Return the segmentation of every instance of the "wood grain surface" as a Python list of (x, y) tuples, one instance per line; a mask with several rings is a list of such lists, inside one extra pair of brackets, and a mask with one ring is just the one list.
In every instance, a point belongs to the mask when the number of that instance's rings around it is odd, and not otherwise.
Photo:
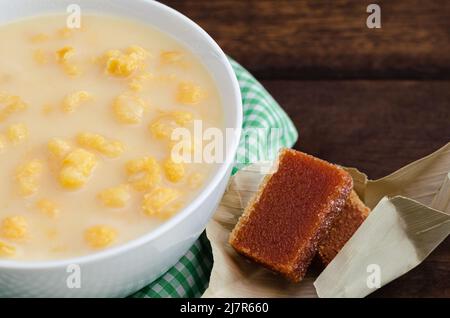
[[(296, 148), (333, 162), (348, 166), (354, 166), (367, 173), (370, 178), (379, 178), (434, 151), (450, 141), (450, 1), (442, 0), (379, 0), (375, 1), (357, 0), (310, 1), (306, 0), (167, 0), (163, 2), (189, 16), (209, 33), (226, 52), (254, 74), (277, 100), (292, 119), (301, 134)], [(374, 293), (373, 297), (450, 297), (450, 238), (446, 239), (420, 266)], [(365, 24), (367, 16), (366, 7), (369, 3), (378, 3), (381, 8), (382, 29), (368, 29)]]
[[(442, 0), (429, 0), (425, 1), (413, 0), (328, 0), (322, 1), (300, 0), (171, 0), (164, 2), (190, 17), (206, 30), (227, 53), (247, 67), (255, 76), (267, 78), (302, 78), (306, 79), (319, 78), (450, 78), (450, 1)], [(366, 8), (369, 3), (380, 4), (382, 25), (381, 29), (367, 29), (366, 24)]]
[(295, 147), (324, 159), (346, 166), (353, 166), (365, 172), (372, 179), (380, 178), (411, 162), (429, 154), (450, 141), (450, 81), (362, 81), (356, 80), (320, 81), (261, 80), (264, 85), (289, 115), (299, 130), (299, 139)]

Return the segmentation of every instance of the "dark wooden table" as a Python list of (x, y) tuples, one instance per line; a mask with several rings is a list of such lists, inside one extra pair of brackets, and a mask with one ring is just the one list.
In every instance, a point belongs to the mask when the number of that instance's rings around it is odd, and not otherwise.
[[(167, 0), (163, 2), (189, 16), (207, 31), (227, 53), (238, 61), (258, 78), (292, 118), (300, 133), (296, 148), (333, 162), (348, 166), (358, 167), (374, 180), (434, 151), (450, 141), (450, 1), (440, 0), (353, 1), (345, 0), (322, 1), (244, 0)], [(374, 293), (375, 297), (450, 297), (450, 239), (446, 239), (420, 266)], [(375, 2), (381, 6), (381, 29), (368, 29), (366, 25), (366, 6)]]

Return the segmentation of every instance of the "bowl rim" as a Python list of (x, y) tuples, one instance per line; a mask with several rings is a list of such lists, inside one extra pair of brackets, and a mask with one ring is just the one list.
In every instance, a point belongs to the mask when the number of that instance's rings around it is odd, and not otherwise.
[[(154, 0), (139, 0), (147, 5), (164, 10), (170, 15), (187, 23), (193, 31), (197, 32), (202, 38), (215, 48), (219, 58), (225, 67), (226, 74), (230, 81), (233, 88), (234, 96), (234, 103), (238, 109), (236, 111), (236, 115), (232, 122), (236, 124), (233, 142), (226, 152), (225, 161), (219, 165), (213, 176), (200, 193), (185, 207), (176, 215), (170, 219), (149, 232), (136, 238), (116, 246), (111, 247), (104, 250), (80, 256), (53, 260), (38, 260), (34, 261), (20, 260), (0, 260), (0, 270), (10, 269), (13, 270), (42, 270), (66, 267), (71, 264), (84, 265), (114, 257), (148, 243), (158, 238), (171, 229), (189, 217), (198, 206), (207, 199), (230, 170), (236, 155), (242, 130), (243, 113), (242, 112), (242, 99), (239, 84), (230, 62), (221, 48), (209, 34), (196, 23), (192, 20), (178, 11), (166, 5)], [(123, 15), (132, 21), (133, 17)], [(211, 72), (206, 65), (208, 72)]]

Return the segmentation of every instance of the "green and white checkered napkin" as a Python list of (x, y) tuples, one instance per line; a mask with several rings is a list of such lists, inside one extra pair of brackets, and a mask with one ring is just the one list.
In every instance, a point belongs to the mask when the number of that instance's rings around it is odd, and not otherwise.
[[(235, 61), (230, 61), (238, 79), (242, 95), (243, 109), (243, 124), (244, 134), (246, 129), (257, 128), (265, 128), (266, 133), (268, 128), (279, 128), (277, 142), (266, 142), (271, 138), (259, 138), (245, 141), (241, 138), (237, 156), (237, 163), (233, 171), (234, 174), (239, 168), (248, 163), (260, 160), (261, 152), (257, 150), (263, 149), (270, 155), (275, 156), (280, 147), (291, 147), (297, 139), (298, 135), (294, 125), (289, 118), (272, 97), (256, 79)], [(181, 259), (167, 272), (148, 286), (131, 296), (135, 298), (154, 297), (200, 297), (207, 287), (213, 262), (211, 248), (204, 232), (197, 241)]]

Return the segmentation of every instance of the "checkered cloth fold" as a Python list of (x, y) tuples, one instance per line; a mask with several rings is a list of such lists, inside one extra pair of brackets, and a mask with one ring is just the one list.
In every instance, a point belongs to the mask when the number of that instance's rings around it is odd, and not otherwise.
[[(243, 106), (243, 136), (240, 141), (233, 174), (245, 165), (257, 161), (274, 159), (280, 147), (290, 147), (296, 142), (298, 135), (294, 125), (278, 104), (259, 82), (248, 72), (236, 62), (230, 59), (231, 64), (236, 74), (241, 89)], [(211, 247), (204, 232), (197, 241), (175, 265), (152, 283), (130, 297), (136, 298), (155, 297), (200, 297), (207, 287), (213, 262)], [(247, 133), (255, 129), (260, 133)]]

